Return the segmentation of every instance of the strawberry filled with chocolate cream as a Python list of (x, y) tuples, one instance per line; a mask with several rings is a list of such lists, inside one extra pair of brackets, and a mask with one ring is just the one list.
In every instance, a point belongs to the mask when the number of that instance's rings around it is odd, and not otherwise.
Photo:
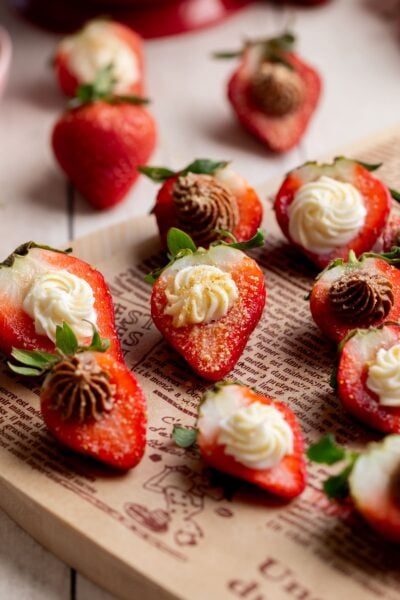
[(53, 352), (29, 351), (13, 348), (12, 353), (13, 363), (9, 363), (10, 369), (19, 375), (33, 377), (46, 376), (40, 391), (41, 412), (48, 429), (61, 444), (83, 455), (88, 456), (114, 468), (124, 470), (131, 469), (139, 463), (144, 453), (146, 440), (146, 407), (144, 395), (134, 375), (127, 367), (123, 361), (117, 360), (109, 351), (110, 341), (101, 339), (97, 329), (92, 325), (92, 337), (87, 346), (79, 344), (78, 339), (69, 325), (65, 322), (56, 328), (56, 344)]
[(335, 342), (339, 342), (347, 336), (353, 328), (364, 329), (380, 325), (385, 321), (400, 321), (400, 271), (397, 266), (400, 262), (400, 248), (393, 248), (392, 252), (384, 254), (365, 253), (358, 260), (352, 250), (347, 261), (336, 259), (317, 277), (310, 294), (310, 308), (312, 316), (315, 322), (326, 335)]
[(139, 171), (162, 185), (158, 192), (154, 211), (162, 240), (165, 245), (168, 230), (172, 227), (178, 228), (190, 235), (196, 244), (205, 247), (222, 237), (221, 230), (228, 231), (234, 235), (237, 241), (245, 241), (252, 238), (257, 232), (262, 220), (263, 211), (261, 202), (257, 194), (244, 178), (232, 169), (227, 161), (214, 161), (206, 159), (197, 159), (181, 170), (175, 171), (162, 167), (140, 166)]
[(381, 441), (368, 444), (367, 448), (361, 452), (350, 450), (337, 445), (333, 436), (329, 434), (308, 448), (307, 454), (310, 460), (319, 464), (333, 465), (342, 463), (342, 470), (326, 479), (323, 485), (324, 493), (332, 500), (351, 502), (355, 508), (370, 526), (380, 535), (391, 542), (400, 543), (400, 435), (388, 435)]
[(282, 184), (275, 199), (274, 206), (277, 220), (284, 234), (294, 246), (320, 268), (324, 268), (333, 260), (337, 258), (347, 259), (351, 249), (357, 256), (372, 249), (381, 235), (387, 223), (392, 203), (391, 192), (383, 182), (371, 173), (381, 165), (372, 165), (343, 157), (338, 157), (330, 164), (307, 163), (289, 173)]
[(214, 58), (227, 58), (240, 57), (240, 63), (228, 82), (228, 98), (240, 123), (270, 149), (275, 152), (287, 151), (299, 143), (317, 106), (320, 97), (321, 83), (319, 75), (315, 69), (306, 63), (294, 52), (295, 38), (292, 33), (286, 32), (280, 36), (261, 40), (249, 40), (239, 52), (219, 52), (214, 54)]
[(192, 239), (180, 230), (172, 228), (167, 235), (168, 250), (171, 261), (165, 268), (147, 277), (147, 281), (154, 283), (151, 298), (151, 315), (156, 326), (175, 350), (180, 353), (194, 371), (205, 379), (216, 381), (224, 377), (232, 370), (243, 351), (250, 335), (256, 326), (262, 314), (266, 297), (266, 288), (263, 274), (256, 262), (241, 250), (264, 244), (261, 232), (251, 240), (245, 243), (233, 242), (229, 244), (225, 242), (216, 243), (207, 250), (196, 247)]

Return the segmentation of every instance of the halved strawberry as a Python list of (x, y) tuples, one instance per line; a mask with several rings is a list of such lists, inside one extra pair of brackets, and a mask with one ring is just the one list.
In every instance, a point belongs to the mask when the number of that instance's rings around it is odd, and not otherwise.
[(82, 30), (75, 34), (64, 38), (59, 44), (55, 53), (54, 64), (59, 85), (64, 94), (70, 97), (74, 96), (79, 86), (93, 81), (98, 71), (112, 64), (117, 84), (116, 91), (121, 94), (144, 94), (144, 88), (143, 74), (144, 64), (141, 37), (134, 31), (125, 25), (109, 20), (96, 19), (88, 22)]
[[(337, 388), (339, 397), (343, 405), (350, 413), (363, 422), (373, 428), (386, 433), (400, 433), (400, 383), (397, 389), (396, 384), (400, 370), (400, 326), (394, 325), (386, 325), (379, 328), (372, 328), (368, 330), (356, 331), (354, 335), (345, 342), (341, 350), (337, 378)], [(397, 346), (399, 346), (399, 362), (397, 362)], [(393, 396), (399, 398), (398, 402), (393, 400)], [(370, 388), (379, 389), (379, 394)], [(391, 349), (395, 349), (389, 354), (385, 353)]]
[(382, 442), (369, 444), (367, 448), (357, 460), (349, 477), (349, 487), (351, 496), (357, 509), (373, 529), (390, 541), (400, 543), (400, 435), (388, 435)]
[(155, 181), (163, 183), (157, 195), (154, 211), (162, 240), (165, 245), (168, 230), (172, 227), (177, 227), (189, 234), (197, 244), (206, 247), (212, 242), (221, 238), (220, 230), (230, 231), (238, 241), (244, 241), (254, 237), (261, 223), (263, 212), (261, 201), (253, 188), (238, 174), (231, 169), (226, 161), (211, 161), (207, 159), (198, 159), (180, 171), (176, 172), (161, 167), (139, 167), (141, 172)]
[[(222, 378), (233, 369), (262, 314), (266, 297), (265, 283), (263, 273), (255, 261), (236, 248), (234, 244), (224, 244), (213, 246), (207, 251), (201, 249), (197, 251), (192, 239), (177, 230), (172, 229), (168, 237), (170, 254), (175, 255), (173, 263), (165, 268), (154, 284), (151, 299), (151, 313), (155, 324), (168, 341), (184, 358), (195, 372), (207, 379), (216, 381)], [(172, 245), (171, 238), (177, 235), (178, 239)]]
[(400, 271), (388, 263), (385, 259), (366, 255), (357, 260), (354, 253), (350, 252), (350, 257), (348, 262), (338, 259), (334, 261), (317, 278), (310, 295), (310, 308), (314, 321), (325, 334), (335, 342), (340, 342), (353, 328), (366, 328), (379, 325), (387, 320), (396, 321), (400, 320)]
[(388, 435), (380, 442), (371, 442), (363, 452), (356, 452), (336, 445), (334, 437), (328, 434), (308, 449), (307, 454), (309, 459), (316, 463), (331, 465), (338, 463), (344, 465), (338, 474), (328, 477), (323, 484), (324, 491), (329, 498), (342, 500), (351, 499), (355, 507), (374, 530), (388, 540), (400, 543), (400, 435)]
[[(58, 250), (28, 242), (17, 248), (0, 266), (0, 350), (9, 355), (13, 347), (31, 350), (39, 350), (54, 351), (54, 340), (41, 333), (37, 333), (34, 319), (23, 305), (33, 285), (45, 275), (68, 273), (72, 275), (70, 293), (66, 291), (63, 281), (56, 284), (57, 291), (49, 291), (42, 298), (42, 312), (36, 316), (49, 318), (60, 326), (65, 317), (65, 307), (70, 305), (75, 320), (69, 325), (82, 324), (79, 318), (80, 313), (81, 292), (77, 286), (81, 281), (85, 293), (88, 292), (87, 284), (93, 295), (93, 307), (96, 325), (102, 337), (110, 340), (111, 344), (110, 352), (118, 359), (122, 360), (122, 351), (116, 331), (113, 305), (110, 292), (101, 273), (80, 259)], [(63, 305), (58, 312), (55, 294), (61, 293), (60, 300)], [(88, 329), (88, 338), (79, 341), (85, 342), (91, 337), (91, 326), (87, 323)]]
[(276, 196), (274, 205), (277, 221), (288, 240), (319, 267), (324, 268), (335, 258), (347, 259), (349, 251), (353, 250), (357, 256), (364, 252), (371, 250), (384, 229), (389, 216), (391, 205), (391, 195), (386, 185), (370, 173), (379, 165), (369, 165), (338, 156), (331, 164), (318, 164), (311, 161), (292, 171), (287, 175)]
[(392, 212), (389, 217), (388, 221), (381, 235), (378, 239), (374, 247), (374, 251), (379, 252), (389, 252), (393, 246), (400, 246), (400, 214)]
[(307, 64), (296, 54), (292, 51), (295, 39), (291, 32), (278, 37), (260, 41), (249, 42), (240, 53), (219, 53), (215, 57), (241, 56), (241, 62), (228, 82), (228, 98), (241, 124), (271, 150), (275, 152), (285, 152), (298, 144), (305, 131), (318, 103), (321, 89), (321, 80), (316, 70)]
[(227, 382), (217, 385), (215, 389), (206, 394), (199, 410), (197, 442), (202, 456), (207, 463), (221, 471), (250, 482), (278, 496), (289, 499), (301, 494), (305, 487), (306, 481), (303, 436), (295, 415), (288, 406), (271, 398), (264, 396), (241, 384)]
[(45, 423), (57, 440), (67, 447), (81, 454), (89, 456), (115, 468), (126, 470), (135, 466), (141, 459), (144, 453), (146, 432), (146, 408), (144, 395), (132, 372), (125, 365), (108, 352), (108, 342), (101, 340), (98, 331), (94, 329), (90, 345), (83, 347), (70, 327), (64, 322), (57, 330), (57, 343), (55, 352), (51, 354), (38, 351), (27, 351), (13, 349), (12, 356), (20, 365), (9, 363), (10, 368), (18, 374), (34, 377), (48, 373), (40, 392), (41, 410)]

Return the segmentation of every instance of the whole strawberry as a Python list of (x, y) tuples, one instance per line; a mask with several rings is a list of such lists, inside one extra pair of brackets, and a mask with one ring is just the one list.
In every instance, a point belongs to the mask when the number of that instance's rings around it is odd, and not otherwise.
[(78, 190), (95, 209), (109, 209), (122, 201), (138, 177), (137, 165), (146, 164), (154, 149), (156, 138), (156, 126), (153, 118), (142, 105), (148, 101), (137, 96), (113, 95), (115, 83), (111, 65), (99, 73), (94, 83), (80, 86), (76, 97), (71, 103), (71, 108), (65, 112), (55, 125), (52, 136), (52, 145), (57, 161)]
[(43, 418), (49, 430), (60, 443), (76, 452), (93, 458), (116, 469), (126, 470), (135, 467), (144, 455), (146, 432), (146, 408), (144, 395), (135, 377), (122, 361), (116, 360), (114, 356), (108, 352), (109, 340), (102, 340), (94, 326), (91, 343), (87, 346), (80, 346), (74, 332), (67, 324), (63, 323), (57, 330), (56, 351), (52, 353), (37, 351), (13, 350), (12, 357), (21, 365), (9, 364), (10, 368), (18, 374), (33, 377), (46, 375), (40, 394), (41, 410)]

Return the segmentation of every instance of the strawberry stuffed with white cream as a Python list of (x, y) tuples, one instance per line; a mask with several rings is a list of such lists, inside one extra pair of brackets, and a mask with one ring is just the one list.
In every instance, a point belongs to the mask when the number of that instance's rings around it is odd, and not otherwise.
[(391, 194), (389, 188), (371, 173), (380, 165), (371, 165), (342, 157), (338, 157), (330, 164), (307, 163), (289, 173), (278, 191), (274, 205), (277, 220), (285, 236), (306, 256), (320, 268), (327, 266), (333, 259), (340, 258), (347, 259), (349, 251), (353, 250), (357, 256), (372, 249), (385, 228), (391, 208)]
[(88, 22), (82, 29), (73, 35), (65, 37), (59, 44), (55, 53), (54, 64), (59, 85), (64, 94), (70, 97), (74, 97), (78, 87), (83, 84), (92, 83), (101, 70), (112, 65), (116, 83), (114, 91), (119, 94), (136, 94), (140, 95), (144, 94), (143, 71), (143, 55), (141, 39), (137, 33), (125, 25), (109, 20), (96, 19)]

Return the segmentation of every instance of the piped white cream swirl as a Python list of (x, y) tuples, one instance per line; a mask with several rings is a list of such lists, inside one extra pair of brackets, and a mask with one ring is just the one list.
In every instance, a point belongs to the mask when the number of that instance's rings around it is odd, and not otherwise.
[(35, 330), (38, 335), (45, 335), (54, 342), (56, 338), (56, 326), (66, 322), (72, 328), (80, 343), (92, 335), (92, 328), (91, 323), (96, 324), (96, 313), (94, 309), (95, 300), (91, 286), (84, 280), (65, 270), (45, 272), (35, 277), (23, 301), (23, 310), (34, 320)]
[(318, 254), (324, 254), (349, 243), (358, 233), (364, 224), (367, 212), (361, 194), (352, 184), (339, 181), (325, 175), (314, 181), (304, 184), (297, 192), (293, 201), (289, 207), (289, 233), (292, 240), (312, 252)]
[(68, 66), (80, 82), (87, 83), (93, 82), (100, 69), (113, 64), (113, 74), (117, 82), (114, 92), (123, 94), (126, 90), (139, 79), (139, 67), (138, 60), (132, 48), (115, 34), (108, 21), (92, 21), (77, 34), (65, 38), (60, 45), (60, 50), (68, 55)]
[(388, 349), (381, 348), (378, 351), (374, 361), (369, 366), (366, 384), (369, 389), (377, 394), (379, 398), (379, 404), (383, 406), (396, 407), (400, 407), (400, 344), (396, 344)]
[(225, 446), (225, 453), (234, 457), (239, 462), (250, 469), (269, 469), (280, 463), (284, 456), (293, 452), (293, 434), (290, 427), (279, 410), (272, 406), (256, 401), (247, 406), (243, 406), (223, 420), (220, 424), (220, 432), (216, 441)]
[(237, 287), (231, 275), (217, 267), (205, 264), (185, 267), (170, 276), (165, 291), (167, 302), (165, 314), (173, 316), (173, 325), (177, 327), (214, 321), (224, 317), (237, 299), (239, 295)]

